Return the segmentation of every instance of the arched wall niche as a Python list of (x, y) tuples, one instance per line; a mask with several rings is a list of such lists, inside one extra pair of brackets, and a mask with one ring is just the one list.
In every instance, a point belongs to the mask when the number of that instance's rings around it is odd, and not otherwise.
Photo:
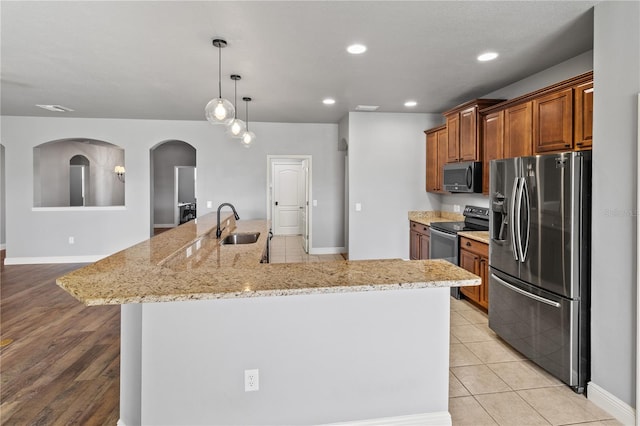
[[(98, 140), (83, 138), (71, 138), (46, 142), (33, 148), (34, 172), (34, 207), (74, 207), (125, 206), (125, 183), (118, 179), (114, 171), (116, 166), (124, 166), (124, 149), (114, 144)], [(83, 179), (84, 183), (82, 203), (78, 202), (78, 179)], [(77, 194), (74, 200), (73, 193)]]

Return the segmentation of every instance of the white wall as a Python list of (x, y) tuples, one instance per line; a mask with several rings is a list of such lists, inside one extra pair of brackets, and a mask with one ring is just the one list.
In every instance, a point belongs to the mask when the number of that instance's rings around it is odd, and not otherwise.
[(6, 214), (5, 179), (5, 146), (0, 144), (0, 249), (4, 249), (4, 247), (6, 240), (6, 224), (5, 218)]
[[(337, 151), (337, 124), (252, 123), (252, 130), (259, 136), (254, 146), (247, 150), (225, 135), (223, 127), (213, 126), (205, 121), (179, 121), (14, 117), (2, 116), (1, 139), (7, 148), (6, 173), (13, 178), (7, 182), (7, 257), (32, 261), (34, 257), (106, 255), (148, 238), (150, 226), (150, 148), (167, 139), (183, 140), (197, 148), (198, 189), (198, 215), (214, 211), (221, 202), (232, 202), (243, 219), (266, 218), (266, 171), (268, 154), (307, 154), (313, 156), (313, 197), (319, 201), (313, 212), (313, 248), (343, 247), (343, 205), (344, 153)], [(120, 210), (32, 211), (33, 189), (33, 147), (43, 142), (67, 138), (71, 135), (107, 141), (125, 148), (126, 186), (125, 208)], [(68, 236), (75, 236), (75, 245), (68, 244)], [(212, 209), (206, 209), (206, 201), (212, 201)]]
[(636, 242), (637, 238), (636, 219), (636, 173), (638, 114), (637, 96), (640, 91), (640, 2), (602, 2), (595, 5), (594, 46), (594, 110), (592, 256), (592, 360), (591, 371), (592, 381), (630, 406), (635, 406), (636, 308)]
[[(426, 143), (424, 130), (435, 126), (442, 122), (442, 116), (438, 114), (390, 113), (371, 113), (351, 112), (349, 118), (349, 259), (394, 258), (409, 258), (409, 231), (407, 214), (409, 210), (438, 210), (439, 201), (437, 196), (426, 192)], [(362, 211), (355, 211), (355, 203), (361, 203)]]

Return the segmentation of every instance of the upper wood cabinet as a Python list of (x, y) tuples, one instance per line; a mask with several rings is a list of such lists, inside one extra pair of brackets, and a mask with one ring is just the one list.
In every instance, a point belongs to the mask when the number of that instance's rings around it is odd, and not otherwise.
[(504, 110), (504, 149), (503, 147), (504, 158), (508, 158), (524, 156), (530, 156), (532, 153), (532, 102), (527, 102), (522, 104), (513, 106)]
[(533, 139), (536, 154), (573, 149), (573, 88), (567, 88), (562, 90), (538, 97), (533, 100)]
[(439, 127), (425, 131), (426, 137), (426, 192), (444, 193), (443, 187), (442, 170), (446, 160), (448, 134), (446, 126)]
[(477, 99), (466, 103), (444, 113), (446, 119), (448, 135), (446, 162), (451, 163), (463, 161), (482, 161), (482, 138), (479, 131), (479, 110), (486, 107), (502, 102), (504, 100), (490, 99)]
[(574, 90), (574, 144), (576, 149), (592, 149), (592, 134), (593, 112), (593, 82), (589, 82), (577, 86)]
[(483, 116), (482, 121), (482, 129), (484, 150), (483, 165), (483, 194), (489, 194), (489, 169), (491, 160), (504, 158), (503, 144), (504, 126), (504, 111), (500, 110)]

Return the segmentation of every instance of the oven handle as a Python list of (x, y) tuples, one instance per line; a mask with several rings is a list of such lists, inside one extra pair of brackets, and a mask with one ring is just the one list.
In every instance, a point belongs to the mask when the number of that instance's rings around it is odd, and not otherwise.
[(507, 288), (529, 298), (534, 300), (557, 308), (561, 307), (560, 303), (555, 302), (551, 300), (544, 298), (528, 292), (512, 285), (503, 280), (495, 275), (496, 274), (491, 274), (491, 277)]
[(435, 233), (440, 237), (446, 238), (446, 239), (454, 241), (458, 238), (457, 234), (452, 234), (445, 232), (439, 230), (432, 227), (430, 231), (433, 237), (434, 232)]

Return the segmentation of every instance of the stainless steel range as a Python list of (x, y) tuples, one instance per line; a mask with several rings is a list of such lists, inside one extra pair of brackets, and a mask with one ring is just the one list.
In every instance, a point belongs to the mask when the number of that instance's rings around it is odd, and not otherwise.
[[(459, 265), (459, 245), (458, 232), (469, 231), (489, 231), (489, 209), (475, 206), (466, 206), (463, 214), (466, 220), (455, 222), (432, 222), (430, 226), (430, 250), (429, 257), (432, 259), (444, 259), (456, 265)], [(451, 295), (460, 300), (460, 292), (459, 287), (451, 287)]]

